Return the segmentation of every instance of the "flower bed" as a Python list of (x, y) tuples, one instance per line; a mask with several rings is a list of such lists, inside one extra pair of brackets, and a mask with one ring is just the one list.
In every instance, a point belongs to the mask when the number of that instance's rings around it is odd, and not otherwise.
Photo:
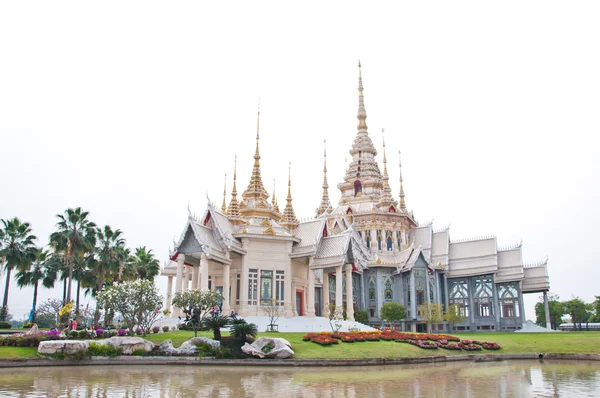
[[(323, 345), (327, 345), (336, 344), (340, 341), (347, 343), (370, 341), (374, 342), (379, 341), (393, 341), (401, 343), (408, 343), (424, 349), (434, 349), (441, 348), (449, 350), (453, 350), (478, 351), (482, 349), (493, 350), (497, 350), (501, 348), (497, 343), (462, 340), (459, 337), (445, 334), (436, 334), (420, 333), (402, 332), (391, 330), (386, 330), (382, 331), (362, 332), (341, 332), (334, 334), (329, 332), (309, 333), (303, 337), (303, 341), (311, 341)], [(449, 342), (457, 342), (453, 345)]]

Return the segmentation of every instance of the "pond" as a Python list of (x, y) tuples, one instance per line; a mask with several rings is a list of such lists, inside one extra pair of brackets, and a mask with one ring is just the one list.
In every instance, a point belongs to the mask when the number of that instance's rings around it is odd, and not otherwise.
[(589, 361), (542, 361), (466, 362), (431, 364), (355, 367), (253, 367), (164, 365), (15, 368), (0, 370), (0, 396), (5, 397), (194, 397), (368, 397), (400, 396), (413, 397), (535, 397), (539, 396), (590, 397), (597, 396), (600, 389), (600, 363)]

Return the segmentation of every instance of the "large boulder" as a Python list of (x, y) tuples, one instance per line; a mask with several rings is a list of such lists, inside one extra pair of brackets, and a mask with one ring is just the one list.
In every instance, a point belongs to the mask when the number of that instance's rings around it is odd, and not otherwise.
[(108, 344), (118, 348), (123, 355), (132, 355), (134, 351), (140, 350), (144, 350), (146, 352), (151, 352), (154, 347), (154, 343), (151, 342), (139, 337), (114, 336), (107, 339), (97, 341), (97, 344), (104, 345)]
[(38, 354), (43, 355), (52, 355), (60, 353), (69, 354), (74, 354), (78, 352), (86, 351), (89, 347), (89, 341), (71, 340), (49, 340), (40, 342), (38, 348)]
[(160, 344), (159, 349), (164, 352), (171, 354), (190, 355), (194, 355), (198, 353), (197, 346), (202, 343), (207, 344), (215, 348), (220, 348), (220, 342), (209, 338), (203, 337), (195, 337), (188, 340), (181, 344), (180, 348), (174, 348), (171, 340), (166, 340)]
[[(246, 343), (242, 348), (242, 351), (248, 355), (260, 358), (272, 358), (283, 359), (288, 358), (294, 355), (294, 352), (291, 348), (291, 344), (286, 340), (282, 338), (277, 338), (261, 337), (251, 344)], [(269, 352), (263, 352), (263, 348), (270, 344), (274, 347)]]

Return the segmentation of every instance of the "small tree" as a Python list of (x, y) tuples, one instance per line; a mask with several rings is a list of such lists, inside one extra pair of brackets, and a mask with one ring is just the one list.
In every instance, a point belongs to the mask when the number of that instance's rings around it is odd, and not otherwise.
[(204, 318), (204, 323), (203, 321), (204, 326), (212, 330), (213, 332), (213, 336), (214, 340), (221, 340), (221, 330), (219, 329), (229, 326), (231, 323), (230, 317), (226, 316), (218, 315), (220, 316), (212, 316)]
[(222, 300), (221, 293), (214, 291), (189, 290), (185, 292), (179, 292), (174, 295), (172, 302), (173, 306), (180, 308), (186, 315), (194, 331), (196, 338), (197, 336), (197, 331), (201, 326), (205, 317), (209, 314), (212, 309), (217, 306)]
[(284, 310), (283, 306), (278, 305), (277, 300), (273, 299), (261, 305), (262, 311), (269, 317), (270, 323), (267, 328), (267, 331), (275, 331), (274, 327), (278, 319), (284, 314)]
[[(551, 329), (557, 330), (562, 321), (562, 316), (564, 313), (564, 309), (563, 304), (560, 300), (559, 296), (554, 294), (548, 294), (548, 303)], [(540, 296), (535, 306), (536, 322), (538, 326), (546, 327), (546, 317), (544, 304), (543, 300), (543, 296)]]
[(443, 318), (443, 307), (441, 304), (433, 303), (426, 303), (418, 307), (420, 313), (422, 313), (423, 320), (427, 323), (428, 331), (431, 334), (431, 324), (440, 322)]
[(451, 330), (453, 326), (454, 324), (464, 322), (467, 318), (461, 314), (459, 305), (453, 304), (448, 307), (447, 311), (443, 314), (442, 319), (449, 324)]
[(334, 303), (330, 303), (326, 309), (326, 312), (332, 331), (334, 334), (338, 333), (341, 328), (341, 323), (340, 323), (343, 319), (343, 310), (341, 307), (337, 307)]
[(232, 335), (243, 343), (247, 343), (248, 337), (256, 338), (258, 331), (257, 325), (252, 323), (247, 323), (244, 319), (240, 319), (235, 320), (232, 324)]
[(57, 298), (50, 298), (39, 305), (36, 312), (36, 317), (42, 317), (49, 322), (49, 326), (42, 325), (39, 321), (38, 324), (39, 327), (47, 327), (54, 328), (58, 326), (60, 317), (59, 314), (63, 307), (62, 300)]
[(367, 310), (358, 310), (355, 314), (355, 316), (354, 317), (356, 322), (361, 323), (365, 325), (368, 325), (369, 320), (368, 318), (368, 314)]
[(98, 306), (108, 310), (120, 313), (131, 334), (133, 334), (136, 326), (142, 329), (144, 336), (146, 332), (150, 327), (161, 315), (162, 303), (163, 299), (152, 282), (147, 280), (138, 280), (131, 282), (117, 282), (110, 286), (105, 287), (102, 291), (97, 294), (97, 298)]
[(381, 307), (380, 312), (380, 316), (382, 320), (387, 321), (393, 323), (398, 322), (402, 320), (406, 317), (406, 311), (405, 307), (397, 303), (393, 302), (387, 302)]

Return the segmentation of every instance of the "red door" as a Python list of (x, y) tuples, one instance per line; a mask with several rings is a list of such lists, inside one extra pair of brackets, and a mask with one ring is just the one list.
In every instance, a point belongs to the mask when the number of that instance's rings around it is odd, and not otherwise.
[(297, 312), (299, 316), (304, 316), (304, 291), (302, 290), (296, 290), (296, 306)]

